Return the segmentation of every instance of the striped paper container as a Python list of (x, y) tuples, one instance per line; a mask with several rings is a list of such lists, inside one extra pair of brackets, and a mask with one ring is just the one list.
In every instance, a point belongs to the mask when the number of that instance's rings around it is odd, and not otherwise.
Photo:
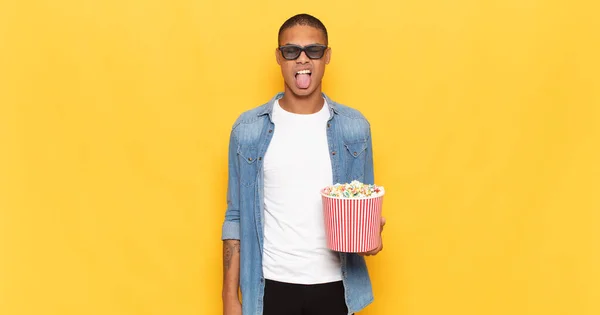
[(355, 198), (345, 198), (331, 197), (321, 193), (322, 198), (326, 230), (327, 241), (329, 249), (340, 252), (357, 253), (366, 252), (379, 246), (380, 240), (380, 230), (383, 195), (377, 197)]

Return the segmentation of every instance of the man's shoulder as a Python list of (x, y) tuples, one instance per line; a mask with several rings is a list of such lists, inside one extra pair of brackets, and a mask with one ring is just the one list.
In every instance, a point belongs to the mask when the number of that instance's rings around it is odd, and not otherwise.
[(370, 134), (370, 123), (362, 113), (357, 109), (338, 103), (332, 101), (334, 109), (337, 114), (337, 123), (341, 132), (348, 141), (353, 141), (356, 139), (367, 139)]
[(336, 111), (337, 114), (341, 116), (346, 118), (353, 119), (363, 120), (366, 122), (368, 122), (366, 118), (359, 110), (349, 106), (329, 100), (329, 101)]
[(266, 109), (269, 104), (270, 103), (266, 103), (264, 104), (245, 111), (241, 113), (235, 121), (233, 125), (234, 129), (240, 125), (247, 124), (251, 124), (256, 122), (260, 120), (262, 115), (263, 114), (264, 114)]

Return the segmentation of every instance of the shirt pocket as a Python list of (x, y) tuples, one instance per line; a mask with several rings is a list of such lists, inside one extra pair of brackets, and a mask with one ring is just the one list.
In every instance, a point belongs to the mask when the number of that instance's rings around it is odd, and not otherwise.
[(360, 141), (356, 141), (348, 143), (344, 143), (344, 145), (347, 151), (351, 156), (355, 158), (359, 158), (364, 152), (367, 148), (367, 141), (365, 140), (358, 140)]
[(366, 140), (357, 140), (359, 141), (344, 142), (345, 152), (344, 156), (345, 166), (346, 175), (349, 181), (356, 180), (363, 182), (364, 173), (365, 167), (366, 155), (366, 150), (368, 150), (368, 144)]
[(237, 152), (239, 157), (240, 175), (240, 183), (245, 186), (251, 186), (256, 184), (257, 176), (257, 161), (263, 159), (260, 157), (258, 157), (258, 148), (254, 146), (246, 146), (240, 145)]

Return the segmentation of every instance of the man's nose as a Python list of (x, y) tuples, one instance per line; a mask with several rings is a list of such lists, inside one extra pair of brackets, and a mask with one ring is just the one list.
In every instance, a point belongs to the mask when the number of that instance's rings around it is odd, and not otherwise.
[(306, 54), (305, 51), (302, 51), (300, 55), (296, 60), (296, 62), (301, 64), (308, 63), (310, 60)]

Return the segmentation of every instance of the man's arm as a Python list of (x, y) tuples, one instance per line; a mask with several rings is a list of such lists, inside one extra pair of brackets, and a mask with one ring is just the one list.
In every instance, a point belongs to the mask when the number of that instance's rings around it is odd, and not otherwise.
[(373, 151), (372, 136), (370, 126), (369, 128), (369, 132), (367, 140), (368, 142), (368, 148), (367, 146), (364, 174), (364, 183), (369, 184), (375, 184), (374, 179), (374, 172)]
[[(374, 179), (374, 170), (372, 142), (372, 137), (371, 130), (369, 127), (368, 144), (368, 149), (366, 153), (367, 154), (365, 163), (364, 182), (370, 184), (375, 184)], [(359, 253), (359, 255), (364, 256), (370, 256), (375, 255), (383, 250), (383, 243), (382, 238), (378, 247), (370, 251), (363, 253)], [(381, 234), (383, 230), (386, 220), (382, 216), (381, 221), (380, 234), (380, 238), (382, 237)]]
[(238, 294), (239, 290), (240, 274), (240, 225), (239, 180), (239, 166), (237, 162), (237, 142), (232, 129), (230, 137), (228, 160), (228, 180), (227, 203), (227, 208), (223, 225), (221, 238), (223, 241), (223, 286), (222, 290), (223, 310), (223, 315), (242, 315), (242, 308)]
[(223, 240), (223, 290), (222, 292), (224, 315), (241, 315), (241, 305), (238, 294), (239, 289), (240, 267), (240, 240)]

